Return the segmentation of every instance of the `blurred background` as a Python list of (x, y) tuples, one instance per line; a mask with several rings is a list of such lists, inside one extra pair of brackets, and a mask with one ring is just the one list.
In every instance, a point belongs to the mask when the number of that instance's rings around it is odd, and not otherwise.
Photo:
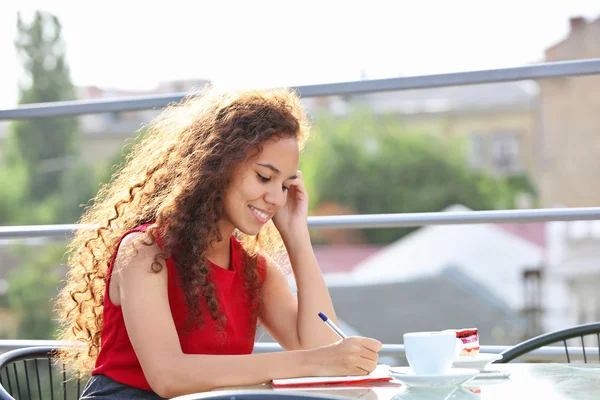
[[(65, 1), (24, 1), (0, 4), (0, 110), (41, 102), (125, 98), (187, 92), (208, 82), (221, 87), (265, 87), (306, 85), (501, 68), (600, 57), (600, 6), (596, 0), (549, 2), (502, 1), (332, 2), (305, 1), (297, 2), (171, 1), (160, 6), (139, 2), (72, 3)], [(311, 97), (303, 100), (314, 126), (300, 164), (311, 196), (311, 216), (599, 206), (600, 202), (600, 75), (338, 96)], [(401, 343), (403, 332), (452, 328), (478, 327), (482, 344), (513, 344), (538, 334), (600, 319), (600, 222), (558, 222), (429, 226), (416, 229), (312, 230), (313, 245), (346, 333), (372, 336), (386, 343)], [(159, 110), (0, 122), (0, 226), (75, 224), (87, 203), (114, 172), (136, 136)], [(65, 239), (0, 239), (0, 339), (55, 339), (53, 300), (65, 277)]]

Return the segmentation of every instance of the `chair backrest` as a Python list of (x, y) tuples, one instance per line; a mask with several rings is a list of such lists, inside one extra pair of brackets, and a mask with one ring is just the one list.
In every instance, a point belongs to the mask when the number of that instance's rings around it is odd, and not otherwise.
[(10, 351), (0, 355), (0, 399), (79, 399), (84, 383), (81, 378), (69, 376), (62, 364), (57, 362), (54, 356), (58, 349), (54, 347), (42, 346), (38, 347), (28, 347)]
[(577, 326), (566, 329), (544, 334), (530, 339), (516, 345), (500, 354), (504, 357), (500, 360), (494, 362), (497, 363), (507, 363), (521, 356), (539, 348), (562, 342), (563, 343), (567, 362), (571, 363), (573, 355), (569, 353), (569, 349), (567, 345), (567, 341), (573, 339), (580, 339), (583, 355), (583, 362), (588, 363), (588, 355), (586, 352), (585, 337), (592, 336), (598, 347), (595, 351), (598, 351), (598, 359), (600, 362), (600, 322), (596, 322)]

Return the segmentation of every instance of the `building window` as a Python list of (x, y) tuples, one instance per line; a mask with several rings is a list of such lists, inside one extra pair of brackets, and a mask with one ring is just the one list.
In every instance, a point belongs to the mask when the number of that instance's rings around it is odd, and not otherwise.
[(484, 167), (485, 161), (485, 137), (482, 133), (474, 132), (469, 136), (468, 152), (469, 162), (472, 167), (476, 168), (480, 168)]
[(519, 158), (520, 152), (519, 135), (515, 132), (499, 131), (501, 132), (494, 132), (492, 136), (491, 151), (491, 160), (493, 170), (498, 173), (505, 174), (515, 173), (519, 171), (521, 167)]

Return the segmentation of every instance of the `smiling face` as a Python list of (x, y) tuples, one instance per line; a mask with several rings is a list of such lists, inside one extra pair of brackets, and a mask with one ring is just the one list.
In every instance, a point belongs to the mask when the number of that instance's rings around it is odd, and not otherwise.
[(259, 155), (239, 164), (232, 172), (230, 184), (225, 192), (224, 207), (224, 215), (220, 223), (220, 229), (224, 239), (229, 237), (235, 228), (249, 235), (256, 235), (264, 224), (269, 221), (280, 208), (286, 204), (289, 184), (296, 178), (299, 159), (299, 150), (297, 140), (292, 137), (273, 139), (262, 144), (262, 151)]

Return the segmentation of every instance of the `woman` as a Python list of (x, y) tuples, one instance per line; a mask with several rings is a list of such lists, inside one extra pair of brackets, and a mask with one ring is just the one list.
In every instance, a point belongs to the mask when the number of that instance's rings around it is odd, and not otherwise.
[[(57, 302), (64, 328), (62, 339), (82, 344), (62, 352), (60, 357), (79, 373), (92, 373), (82, 398), (165, 398), (222, 387), (261, 383), (277, 378), (323, 375), (354, 375), (370, 373), (376, 366), (381, 343), (373, 339), (356, 337), (340, 340), (317, 316), (322, 311), (336, 322), (334, 309), (311, 246), (307, 224), (308, 198), (298, 166), (299, 154), (308, 134), (308, 125), (297, 96), (287, 89), (220, 92), (208, 89), (168, 108), (148, 128), (141, 141), (132, 150), (125, 165), (102, 190), (79, 222), (100, 225), (96, 230), (79, 231), (71, 244), (68, 281)], [(267, 255), (277, 241), (285, 246), (297, 285), (298, 296), (293, 296), (284, 274)], [(286, 351), (252, 355), (257, 321)]]

